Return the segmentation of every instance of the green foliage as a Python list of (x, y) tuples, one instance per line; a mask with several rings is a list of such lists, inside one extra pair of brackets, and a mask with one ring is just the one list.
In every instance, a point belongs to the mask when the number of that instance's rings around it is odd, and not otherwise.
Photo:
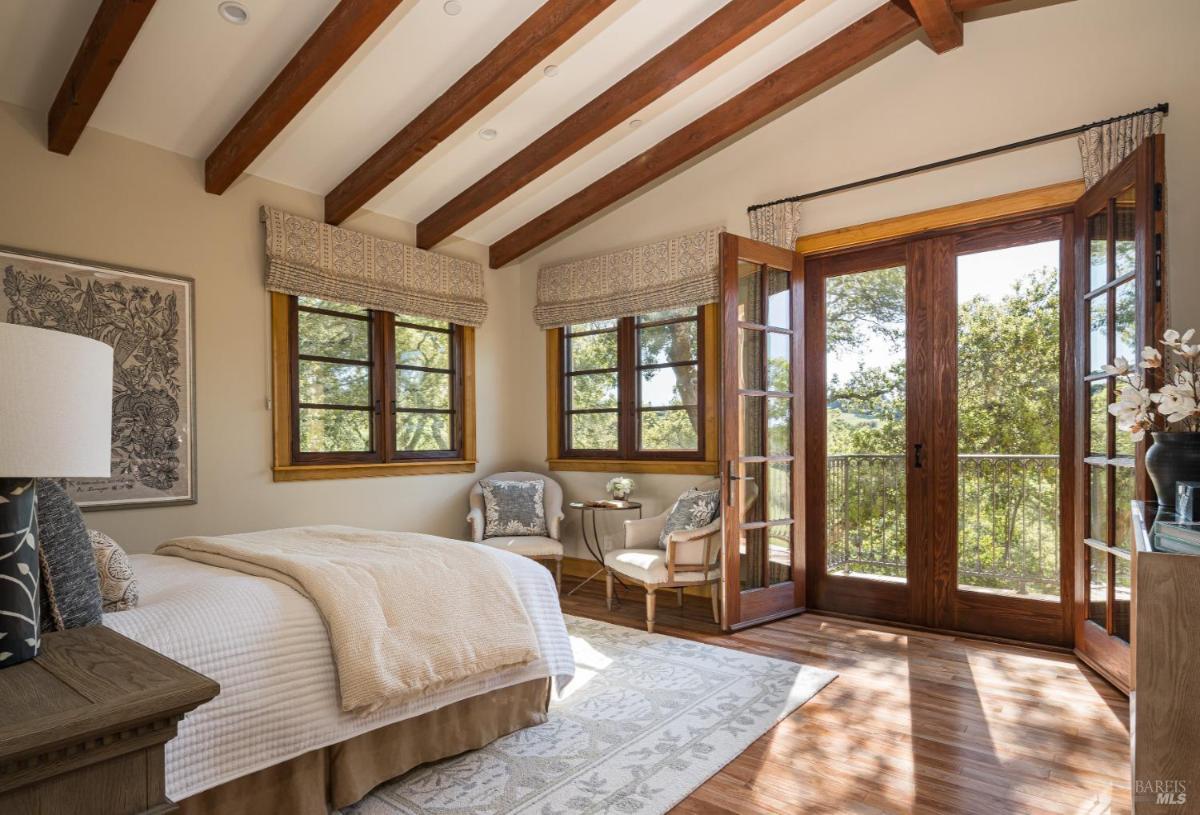
[[(698, 447), (700, 417), (696, 408), (699, 402), (698, 321), (685, 321), (639, 328), (636, 332), (637, 365), (671, 366), (638, 369), (642, 407), (657, 409), (639, 412), (641, 447), (646, 450), (694, 450)], [(619, 445), (618, 431), (619, 377), (614, 369), (619, 368), (617, 320), (574, 325), (568, 330), (568, 371), (598, 371), (568, 377), (568, 410), (606, 410), (602, 413), (575, 414), (569, 417), (571, 448), (585, 450), (616, 450)], [(678, 309), (641, 316), (638, 324), (695, 315), (695, 309)], [(602, 332), (574, 336), (589, 331)]]
[[(828, 288), (828, 345), (831, 355), (861, 348), (859, 366), (845, 377), (831, 377), (827, 390), (829, 463), (829, 510), (830, 570), (853, 560), (852, 572), (902, 577), (905, 572), (905, 467), (906, 439), (905, 287), (903, 268), (833, 278)], [(1045, 267), (1024, 277), (998, 303), (979, 296), (960, 304), (958, 315), (958, 429), (960, 454), (1057, 455), (1059, 427), (1059, 308), (1057, 270)], [(962, 458), (959, 463), (960, 519), (960, 583), (985, 587), (1058, 594), (1057, 527), (1058, 523), (1057, 462), (1052, 459), (1003, 460)], [(1034, 576), (1040, 579), (1022, 583), (1004, 575)]]
[[(394, 328), (396, 365), (395, 385), (397, 450), (406, 451), (446, 450), (451, 448), (451, 341), (448, 323), (398, 315), (397, 320), (442, 331), (399, 325)], [(332, 362), (301, 359), (299, 365), (300, 402), (309, 404), (371, 407), (370, 321), (300, 310), (298, 317), (300, 354), (334, 358), (348, 362)], [(304, 452), (351, 452), (373, 450), (371, 413), (367, 410), (301, 408), (300, 413), (300, 445)], [(301, 297), (300, 305), (365, 316), (365, 310), (326, 301)], [(447, 413), (417, 413), (405, 408), (436, 409)], [(406, 367), (439, 369), (446, 372), (416, 370)]]

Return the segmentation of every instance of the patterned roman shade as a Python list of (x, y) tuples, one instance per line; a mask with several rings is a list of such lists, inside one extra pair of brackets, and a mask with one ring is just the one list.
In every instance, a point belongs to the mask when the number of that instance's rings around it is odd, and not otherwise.
[(1148, 137), (1162, 132), (1164, 113), (1159, 110), (1153, 110), (1107, 122), (1088, 129), (1078, 136), (1085, 187), (1090, 188), (1106, 174), (1114, 169)]
[(534, 319), (541, 328), (547, 329), (588, 321), (625, 317), (673, 308), (694, 307), (719, 301), (720, 229), (710, 229), (683, 235), (621, 251), (544, 267), (539, 270)]
[(481, 265), (315, 221), (265, 206), (261, 211), (266, 225), (267, 260), (266, 289), (290, 295), (316, 297), (378, 310), (452, 322), (474, 328), (482, 324), (487, 314)]

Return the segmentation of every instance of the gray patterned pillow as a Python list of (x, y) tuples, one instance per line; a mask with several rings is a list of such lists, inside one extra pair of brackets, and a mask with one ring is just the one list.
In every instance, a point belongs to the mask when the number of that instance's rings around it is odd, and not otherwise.
[(137, 582), (127, 553), (112, 538), (97, 530), (89, 530), (88, 533), (99, 576), (100, 588), (103, 612), (108, 613), (123, 611), (136, 607), (139, 599)]
[(484, 480), (480, 482), (483, 493), (485, 512), (484, 538), (507, 536), (547, 536), (547, 531), (544, 506), (544, 484), (542, 480), (524, 481)]
[(37, 513), (41, 567), (42, 607), (41, 631), (58, 631), (101, 624), (102, 610), (98, 575), (85, 523), (77, 506), (58, 483), (47, 479), (37, 479)]
[(659, 539), (659, 548), (666, 549), (669, 534), (676, 531), (697, 529), (708, 525), (718, 518), (720, 490), (703, 491), (692, 488), (679, 497), (671, 509)]

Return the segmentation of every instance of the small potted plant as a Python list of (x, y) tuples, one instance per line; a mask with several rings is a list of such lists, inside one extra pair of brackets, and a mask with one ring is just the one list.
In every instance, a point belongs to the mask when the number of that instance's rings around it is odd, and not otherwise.
[(635, 485), (632, 479), (624, 476), (618, 476), (609, 480), (607, 484), (606, 489), (612, 499), (616, 501), (624, 501), (631, 494), (634, 489)]
[(1200, 481), (1200, 343), (1190, 344), (1195, 332), (1193, 328), (1182, 334), (1174, 330), (1166, 330), (1161, 341), (1163, 352), (1152, 346), (1143, 348), (1139, 365), (1143, 370), (1162, 369), (1164, 383), (1156, 393), (1147, 387), (1146, 377), (1134, 369), (1129, 361), (1119, 357), (1104, 368), (1105, 372), (1124, 382), (1116, 401), (1107, 408), (1116, 418), (1118, 429), (1131, 433), (1133, 441), (1141, 442), (1149, 431), (1154, 442), (1146, 451), (1145, 463), (1160, 505), (1168, 508), (1175, 507), (1176, 483), (1182, 481)]

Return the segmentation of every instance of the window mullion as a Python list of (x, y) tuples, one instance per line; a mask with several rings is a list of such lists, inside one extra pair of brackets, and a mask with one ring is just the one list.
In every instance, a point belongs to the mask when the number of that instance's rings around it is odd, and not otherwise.
[(624, 317), (619, 320), (618, 327), (618, 402), (620, 410), (618, 417), (618, 426), (619, 454), (622, 459), (632, 458), (636, 452), (638, 384), (636, 367), (637, 349), (635, 317)]
[(390, 462), (397, 458), (395, 448), (395, 417), (391, 396), (395, 391), (395, 373), (393, 347), (394, 316), (388, 312), (372, 311), (372, 335), (373, 345), (372, 374), (375, 402), (374, 428), (377, 435), (377, 454), (382, 462)]

